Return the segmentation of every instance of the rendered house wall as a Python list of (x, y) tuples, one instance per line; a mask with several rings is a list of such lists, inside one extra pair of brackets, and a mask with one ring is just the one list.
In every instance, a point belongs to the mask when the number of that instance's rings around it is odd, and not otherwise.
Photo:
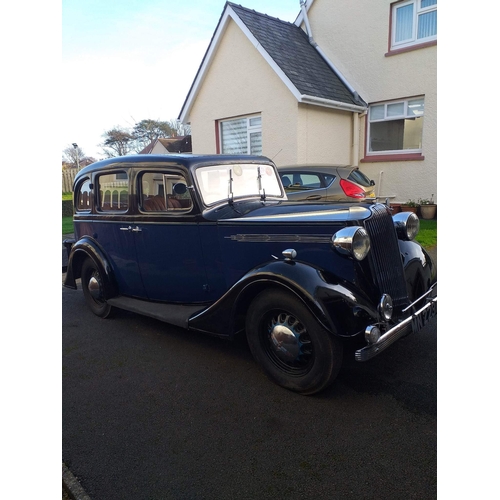
[(399, 161), (373, 162), (365, 153), (365, 132), (366, 118), (362, 119), (360, 130), (360, 158), (364, 158), (359, 167), (377, 182), (377, 193), (381, 196), (395, 196), (394, 201), (405, 201), (411, 198), (430, 198), (432, 193), (437, 201), (437, 44), (388, 56), (389, 49), (390, 15), (392, 2), (388, 0), (378, 0), (374, 2), (355, 0), (337, 0), (333, 2), (325, 0), (314, 0), (308, 12), (313, 38), (364, 100), (371, 103), (418, 96), (425, 96), (425, 109), (422, 142), (422, 156), (426, 159), (419, 161)]
[(194, 153), (216, 153), (216, 121), (260, 112), (262, 119), (263, 155), (270, 157), (278, 165), (287, 165), (299, 163), (349, 163), (351, 139), (351, 122), (350, 113), (309, 105), (298, 104), (296, 99), (261, 55), (233, 21), (229, 22), (190, 113), (191, 129)]

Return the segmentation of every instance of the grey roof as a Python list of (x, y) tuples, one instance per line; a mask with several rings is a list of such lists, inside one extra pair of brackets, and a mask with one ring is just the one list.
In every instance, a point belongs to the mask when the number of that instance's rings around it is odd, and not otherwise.
[(352, 93), (309, 41), (307, 34), (299, 27), (294, 24), (255, 11), (230, 2), (227, 2), (240, 18), (252, 34), (298, 90), (301, 94), (340, 102), (355, 105), (366, 105), (362, 99)]

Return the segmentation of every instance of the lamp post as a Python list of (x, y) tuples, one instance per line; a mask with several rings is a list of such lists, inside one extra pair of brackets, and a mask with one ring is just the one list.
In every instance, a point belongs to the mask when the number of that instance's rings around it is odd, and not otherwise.
[(74, 143), (72, 144), (75, 150), (76, 160), (77, 167), (77, 171), (81, 170), (80, 169), (79, 154), (78, 147), (77, 143)]

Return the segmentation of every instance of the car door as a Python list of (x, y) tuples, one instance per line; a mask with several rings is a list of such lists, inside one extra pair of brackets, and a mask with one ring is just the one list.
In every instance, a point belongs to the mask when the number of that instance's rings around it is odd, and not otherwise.
[(136, 231), (129, 205), (129, 176), (128, 169), (121, 170), (97, 175), (95, 181), (97, 192), (96, 217), (87, 223), (87, 233), (93, 237), (106, 255), (112, 268), (115, 280), (122, 295), (139, 298), (147, 298), (136, 256), (135, 239)]
[(317, 173), (301, 172), (289, 172), (285, 171), (280, 173), (280, 176), (289, 200), (298, 201), (319, 201), (325, 199), (326, 195), (326, 189), (321, 175)]
[(186, 178), (176, 170), (143, 170), (137, 177), (139, 211), (142, 215), (137, 222), (138, 231), (135, 239), (137, 258), (144, 286), (149, 300), (182, 303), (182, 304), (205, 302), (209, 300), (208, 287), (197, 219), (192, 199), (187, 186)]

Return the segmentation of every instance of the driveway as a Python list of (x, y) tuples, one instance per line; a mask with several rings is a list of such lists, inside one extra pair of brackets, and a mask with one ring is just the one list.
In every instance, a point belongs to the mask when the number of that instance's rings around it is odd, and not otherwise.
[(175, 328), (152, 319), (121, 311), (113, 319), (101, 320), (87, 310), (81, 290), (75, 291), (63, 288), (63, 460), (92, 500), (239, 499), (351, 499), (370, 498), (427, 500), (436, 498), (436, 320), (432, 322), (420, 333), (401, 340), (377, 358), (365, 363), (356, 363), (348, 353), (338, 378), (332, 387), (320, 395), (306, 397), (284, 390), (268, 380), (254, 362), (243, 339), (233, 343)]

